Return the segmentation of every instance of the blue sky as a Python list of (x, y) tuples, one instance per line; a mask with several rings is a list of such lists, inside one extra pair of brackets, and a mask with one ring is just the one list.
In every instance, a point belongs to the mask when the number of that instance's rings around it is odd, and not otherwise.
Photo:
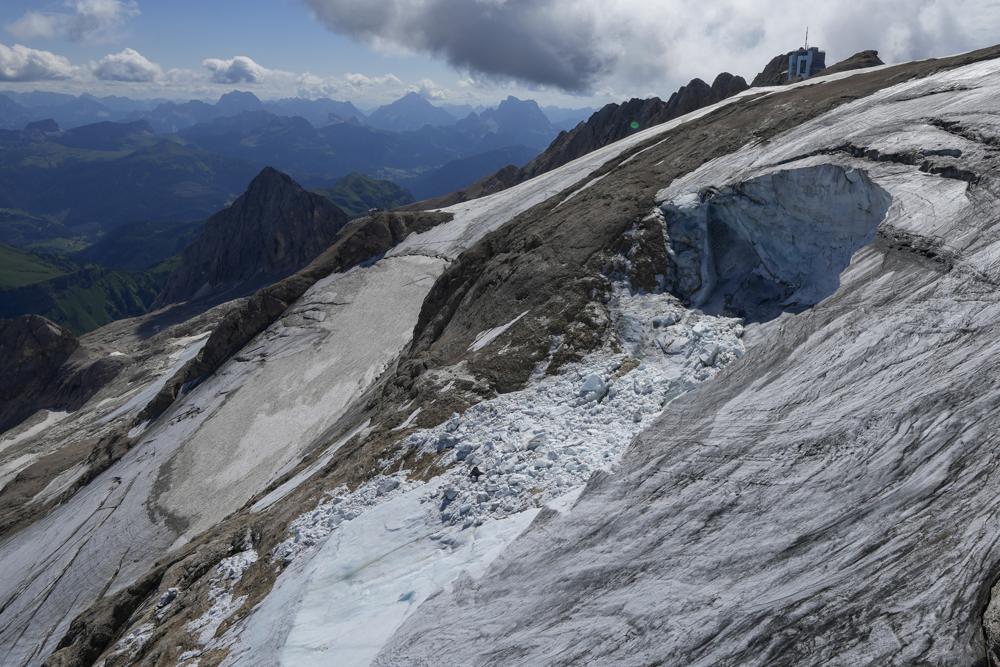
[[(375, 74), (394, 73), (416, 79), (451, 73), (450, 69), (439, 61), (416, 54), (387, 54), (359, 45), (351, 38), (333, 34), (323, 26), (300, 0), (141, 0), (135, 4), (140, 12), (111, 35), (83, 41), (76, 41), (60, 37), (31, 39), (28, 46), (56, 52), (76, 62), (95, 60), (120, 47), (134, 47), (148, 58), (169, 67), (197, 70), (204, 58), (246, 55), (270, 68), (330, 75), (353, 71)], [(4, 0), (0, 9), (0, 25), (8, 26), (30, 11), (68, 12), (66, 4), (60, 0)], [(3, 42), (17, 41), (7, 30)]]
[(231, 89), (252, 90), (263, 98), (289, 95), (330, 96), (372, 106), (415, 89), (440, 102), (488, 104), (511, 94), (566, 106), (586, 106), (637, 96), (666, 95), (696, 76), (710, 81), (721, 70), (751, 77), (774, 55), (798, 46), (807, 23), (814, 42), (827, 50), (829, 63), (866, 48), (878, 48), (886, 61), (895, 62), (969, 50), (1000, 39), (1000, 0), (827, 0), (800, 14), (788, 11), (789, 3), (772, 0), (107, 0), (4, 0), (0, 8), (0, 85), (24, 90), (39, 89), (155, 97), (211, 99)]

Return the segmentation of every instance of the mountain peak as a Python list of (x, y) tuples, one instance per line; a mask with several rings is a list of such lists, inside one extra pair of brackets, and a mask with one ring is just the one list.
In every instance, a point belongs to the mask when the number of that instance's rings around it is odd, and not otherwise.
[(250, 92), (242, 91), (232, 91), (221, 96), (215, 107), (227, 113), (238, 113), (244, 111), (251, 111), (263, 108), (263, 103), (257, 96)]
[(184, 251), (181, 262), (170, 278), (158, 301), (160, 305), (179, 301), (209, 298), (233, 298), (244, 295), (263, 285), (291, 274), (310, 262), (331, 244), (348, 220), (347, 215), (324, 197), (305, 190), (287, 175), (271, 167), (266, 167), (255, 177), (246, 190), (231, 206), (218, 212), (207, 221), (201, 236)]
[(378, 108), (368, 118), (369, 124), (380, 129), (395, 131), (404, 131), (417, 130), (426, 125), (435, 126), (444, 126), (453, 125), (457, 120), (446, 111), (436, 106), (420, 93), (411, 91), (396, 101)]
[(290, 176), (272, 167), (268, 166), (262, 169), (249, 185), (246, 192), (247, 196), (248, 194), (260, 191), (273, 191), (276, 189), (289, 189), (295, 191), (301, 191), (302, 189)]
[(245, 102), (260, 102), (260, 99), (256, 95), (251, 92), (235, 90), (221, 95), (219, 101), (220, 102), (226, 101), (230, 102), (239, 100)]
[(411, 91), (387, 106), (391, 107), (395, 105), (405, 105), (411, 107), (436, 108), (431, 101), (419, 92)]
[(523, 100), (512, 95), (509, 96), (499, 104), (497, 108), (500, 109), (514, 107), (538, 108), (537, 103), (533, 100)]

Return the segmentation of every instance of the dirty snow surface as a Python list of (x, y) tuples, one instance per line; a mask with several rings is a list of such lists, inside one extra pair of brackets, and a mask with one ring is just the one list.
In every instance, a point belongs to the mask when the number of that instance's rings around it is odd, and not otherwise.
[[(811, 187), (842, 190), (856, 168), (892, 199), (875, 236), (854, 254), (831, 295), (825, 287), (811, 292), (824, 300), (797, 314), (787, 312), (746, 330), (747, 355), (712, 380), (677, 398), (641, 433), (614, 471), (593, 476), (570, 511), (532, 524), (480, 578), (430, 599), (406, 620), (374, 662), (379, 665), (505, 665), (648, 664), (731, 665), (986, 664), (980, 615), (1000, 562), (996, 415), (1000, 413), (1000, 228), (996, 153), (1000, 142), (1000, 62), (989, 61), (905, 83), (843, 106), (763, 145), (752, 145), (665, 185), (657, 205), (669, 228), (678, 210), (709, 225), (725, 221), (708, 202), (765, 175), (800, 169), (811, 186), (789, 193), (783, 216), (807, 206)], [(672, 252), (688, 252), (693, 275), (710, 281), (716, 249), (669, 238)], [(799, 262), (806, 246), (790, 238), (772, 246)], [(733, 266), (768, 266), (767, 257), (747, 254)], [(774, 278), (758, 270), (737, 287), (759, 287), (761, 278)], [(883, 200), (865, 195), (853, 203)]]

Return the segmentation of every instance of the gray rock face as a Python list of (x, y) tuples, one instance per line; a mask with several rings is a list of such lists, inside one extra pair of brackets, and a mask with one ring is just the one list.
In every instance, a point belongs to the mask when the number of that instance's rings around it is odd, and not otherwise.
[(700, 79), (695, 79), (672, 94), (666, 103), (658, 98), (644, 99), (633, 99), (623, 104), (608, 104), (572, 131), (561, 133), (547, 150), (521, 170), (521, 181), (550, 170), (603, 146), (618, 140), (640, 129), (665, 122), (727, 98), (748, 88), (742, 77), (721, 72), (711, 86)]
[[(752, 87), (788, 85), (788, 66), (789, 58), (795, 51), (775, 56), (766, 66), (762, 72), (755, 76), (751, 84)], [(878, 57), (878, 50), (867, 50), (855, 54), (848, 58), (822, 70), (819, 74), (824, 75), (876, 66), (885, 64)]]
[(289, 177), (271, 168), (265, 168), (251, 183), (246, 192), (231, 205), (209, 219), (202, 234), (183, 254), (181, 265), (174, 271), (158, 301), (159, 305), (192, 299), (233, 298), (247, 294), (264, 285), (289, 275), (306, 265), (332, 244), (338, 233), (348, 222), (348, 216), (323, 197), (304, 190)]
[(833, 74), (841, 72), (883, 65), (885, 64), (878, 56), (878, 50), (867, 50), (858, 53), (825, 69), (823, 74)]
[(80, 344), (70, 332), (42, 317), (33, 315), (26, 315), (14, 319), (0, 320), (0, 433), (14, 426), (37, 410), (46, 407), (54, 407), (47, 404), (56, 398), (50, 388), (58, 380), (58, 371)]

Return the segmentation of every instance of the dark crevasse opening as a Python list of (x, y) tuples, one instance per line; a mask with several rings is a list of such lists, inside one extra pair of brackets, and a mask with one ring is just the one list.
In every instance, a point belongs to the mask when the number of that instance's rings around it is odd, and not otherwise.
[(670, 264), (666, 277), (666, 287), (690, 305), (710, 314), (741, 316), (751, 322), (769, 321), (784, 312), (801, 312), (834, 293), (839, 286), (841, 274), (857, 250), (872, 242), (891, 205), (891, 196), (869, 178), (865, 171), (828, 164), (775, 172), (726, 187), (668, 201), (660, 207), (665, 217)]

